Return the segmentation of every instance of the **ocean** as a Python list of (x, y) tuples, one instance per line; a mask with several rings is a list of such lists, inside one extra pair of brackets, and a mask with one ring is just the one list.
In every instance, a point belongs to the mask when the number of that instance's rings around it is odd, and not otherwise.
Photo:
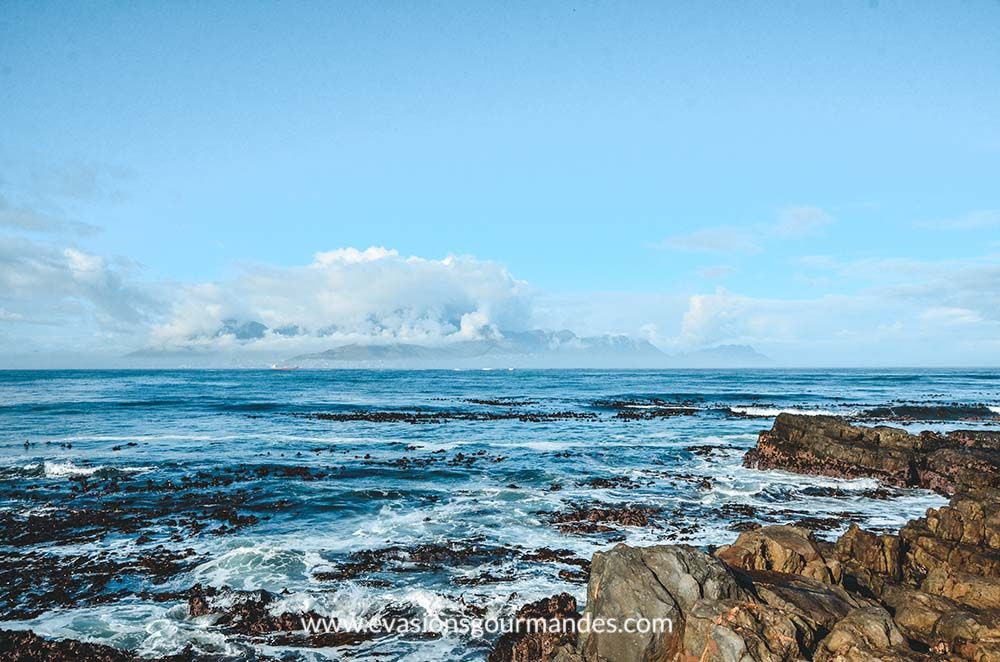
[(1, 371), (0, 381), (0, 603), (4, 628), (29, 628), (42, 635), (95, 641), (153, 656), (192, 650), (241, 657), (263, 654), (290, 659), (485, 660), (491, 637), (465, 634), (373, 636), (319, 649), (234, 632), (206, 617), (189, 618), (185, 594), (193, 585), (272, 592), (271, 613), (308, 612), (345, 619), (390, 613), (439, 618), (510, 615), (520, 604), (565, 591), (584, 602), (587, 559), (614, 544), (686, 543), (704, 547), (726, 544), (754, 524), (802, 523), (832, 539), (854, 522), (874, 530), (892, 530), (946, 500), (927, 491), (886, 488), (871, 480), (841, 480), (743, 468), (741, 458), (781, 410), (868, 418), (866, 424), (894, 417), (873, 408), (936, 404), (928, 419), (891, 423), (915, 430), (996, 426), (990, 415), (957, 421), (972, 404), (1000, 415), (1000, 372), (967, 370), (528, 371), (226, 370), (176, 371)]

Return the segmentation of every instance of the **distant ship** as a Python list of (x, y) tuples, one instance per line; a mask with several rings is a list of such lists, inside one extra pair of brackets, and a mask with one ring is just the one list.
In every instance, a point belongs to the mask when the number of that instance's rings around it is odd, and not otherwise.
[(299, 366), (280, 366), (277, 364), (272, 364), (271, 367), (272, 370), (287, 371), (291, 371), (299, 369)]

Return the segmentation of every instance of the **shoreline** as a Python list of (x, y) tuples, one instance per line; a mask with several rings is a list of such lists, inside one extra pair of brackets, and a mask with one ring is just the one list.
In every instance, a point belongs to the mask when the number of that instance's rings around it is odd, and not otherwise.
[[(678, 626), (670, 637), (638, 639), (617, 634), (533, 634), (500, 636), (488, 655), (489, 662), (589, 662), (601, 659), (752, 660), (924, 660), (941, 653), (976, 662), (1000, 659), (968, 652), (985, 642), (969, 642), (967, 632), (947, 628), (946, 615), (958, 613), (981, 632), (1000, 633), (1000, 623), (982, 614), (1000, 606), (1000, 576), (1000, 432), (986, 431), (911, 434), (894, 427), (860, 428), (835, 417), (780, 415), (744, 458), (745, 465), (849, 478), (877, 478), (898, 486), (928, 488), (951, 497), (949, 504), (905, 525), (895, 534), (868, 533), (854, 525), (835, 542), (819, 540), (806, 528), (771, 524), (742, 531), (732, 544), (707, 552), (686, 545), (618, 546), (595, 554), (592, 561), (569, 559), (583, 573), (589, 564), (587, 607), (580, 615), (573, 598), (565, 594), (523, 606), (519, 615), (555, 613), (563, 618), (600, 618), (631, 611), (652, 618), (672, 618)], [(267, 609), (277, 597), (264, 591), (237, 591), (196, 586), (171, 596), (186, 601), (190, 618), (207, 617), (247, 636), (280, 634), (279, 640), (308, 647), (356, 644), (364, 639), (353, 632), (301, 635), (299, 618), (290, 613), (275, 617)], [(40, 659), (179, 660), (194, 652), (149, 659), (99, 644), (41, 638), (25, 629), (0, 633), (0, 652), (22, 651), (23, 659)], [(972, 530), (981, 531), (978, 548), (966, 539)], [(866, 636), (869, 631), (885, 632), (884, 638)], [(626, 511), (626, 519), (643, 515)], [(638, 649), (648, 658), (631, 656)], [(455, 553), (429, 550), (427, 554)]]
[(925, 517), (910, 521), (896, 534), (873, 534), (854, 525), (834, 543), (817, 540), (809, 530), (788, 526), (766, 526), (740, 534), (734, 543), (708, 553), (681, 544), (640, 548), (622, 545), (595, 555), (583, 620), (620, 612), (651, 618), (668, 616), (681, 626), (667, 635), (604, 633), (558, 638), (542, 633), (507, 638), (494, 647), (488, 662), (637, 662), (650, 659), (684, 662), (776, 662), (805, 659), (821, 662), (914, 662), (946, 659), (985, 662), (1000, 661), (1000, 432), (990, 431), (912, 434), (892, 427), (860, 428), (834, 417), (809, 417), (781, 414), (745, 456), (745, 465), (841, 477), (874, 477), (894, 485), (932, 489), (951, 498), (947, 506), (929, 509)]

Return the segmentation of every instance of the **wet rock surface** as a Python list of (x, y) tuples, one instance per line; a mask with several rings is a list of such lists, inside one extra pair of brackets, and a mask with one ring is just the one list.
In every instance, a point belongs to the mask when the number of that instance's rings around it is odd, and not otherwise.
[[(333, 422), (358, 422), (424, 424), (441, 424), (450, 421), (458, 421), (475, 422), (508, 420), (533, 423), (573, 420), (599, 420), (599, 416), (593, 413), (576, 411), (525, 411), (518, 409), (523, 404), (519, 403), (512, 404), (495, 401), (494, 406), (503, 406), (512, 407), (511, 411), (478, 411), (456, 410), (422, 411), (385, 411), (365, 410), (346, 412), (324, 413), (298, 413), (292, 415), (310, 419)], [(477, 404), (490, 404), (490, 401), (481, 401)]]
[(674, 625), (671, 633), (580, 635), (569, 659), (591, 662), (610, 660), (671, 660), (679, 662), (788, 662), (807, 659), (822, 662), (895, 662), (945, 660), (976, 662), (1000, 661), (1000, 490), (984, 487), (997, 468), (991, 453), (996, 435), (970, 432), (914, 435), (890, 428), (860, 429), (841, 420), (822, 417), (780, 417), (772, 431), (762, 434), (756, 459), (815, 472), (837, 471), (846, 476), (877, 476), (893, 484), (939, 486), (935, 482), (922, 483), (921, 471), (936, 471), (930, 456), (944, 449), (988, 463), (983, 477), (970, 480), (953, 471), (947, 489), (957, 491), (947, 506), (929, 509), (925, 517), (910, 521), (897, 533), (874, 533), (853, 525), (833, 543), (817, 541), (809, 530), (790, 526), (765, 526), (743, 532), (732, 544), (718, 549), (713, 557), (694, 548), (672, 545), (638, 548), (621, 545), (594, 556), (584, 617), (668, 617)]
[(755, 447), (746, 454), (743, 462), (747, 467), (762, 469), (780, 469), (801, 473), (847, 478), (870, 477), (899, 487), (922, 487), (947, 495), (975, 487), (1000, 487), (1000, 451), (993, 440), (998, 433), (988, 431), (976, 432), (959, 431), (946, 434), (927, 432), (915, 435), (898, 428), (855, 426), (838, 417), (783, 414), (776, 418), (771, 430), (762, 432)]
[[(0, 630), (0, 658), (6, 662), (214, 662), (232, 659), (228, 657), (201, 654), (189, 649), (174, 655), (155, 657), (143, 657), (109, 646), (66, 639), (53, 639), (41, 637), (30, 631)], [(264, 662), (273, 659), (248, 651), (242, 659)]]
[[(518, 610), (514, 619), (516, 624), (515, 631), (502, 634), (488, 655), (487, 662), (555, 662), (560, 658), (564, 660), (575, 655), (574, 649), (577, 641), (576, 624), (580, 617), (575, 598), (564, 593), (556, 596), (525, 605)], [(563, 623), (561, 627), (551, 628), (552, 622)], [(534, 625), (540, 621), (546, 623), (544, 628)]]
[[(891, 537), (855, 529), (834, 547), (798, 533), (790, 538), (766, 523), (794, 521), (814, 530), (838, 527), (850, 513), (823, 518), (809, 516), (807, 508), (789, 509), (781, 498), (749, 504), (698, 503), (720, 483), (690, 470), (684, 473), (659, 458), (624, 474), (601, 463), (561, 477), (542, 506), (528, 507), (526, 515), (573, 537), (546, 547), (492, 544), (474, 537), (397, 546), (388, 535), (368, 550), (327, 556), (328, 564), (306, 574), (326, 591), (337, 590), (345, 581), (386, 588), (399, 586), (409, 572), (443, 573), (443, 584), (467, 589), (510, 585), (512, 597), (519, 581), (538, 570), (572, 584), (594, 583), (590, 561), (558, 545), (604, 543), (624, 539), (624, 531), (682, 541), (707, 517), (740, 518), (739, 525), (758, 535), (735, 540), (744, 561), (726, 560), (726, 571), (741, 591), (733, 597), (708, 598), (692, 556), (671, 591), (684, 638), (670, 644), (671, 655), (727, 644), (740, 636), (747, 656), (818, 654), (820, 641), (851, 613), (878, 604), (895, 618), (914, 654), (932, 650), (962, 651), (996, 633), (989, 606), (995, 594), (993, 558), (986, 531), (995, 528), (993, 510), (975, 511), (973, 501)], [(337, 453), (352, 454), (353, 464), (296, 465), (293, 456), (328, 456), (334, 449), (306, 447), (280, 455), (258, 452), (250, 463), (230, 467), (179, 471), (169, 478), (104, 470), (11, 491), (39, 508), (0, 512), (5, 548), (0, 554), (0, 582), (13, 589), (4, 594), (7, 618), (27, 619), (54, 608), (91, 606), (133, 599), (188, 603), (191, 616), (211, 620), (210, 631), (275, 645), (337, 648), (365, 643), (369, 636), (349, 632), (308, 636), (299, 631), (301, 613), (272, 614), (279, 593), (210, 589), (174, 580), (206, 559), (186, 546), (190, 538), (254, 533), (256, 525), (303, 507), (298, 488), (332, 486), (350, 476), (435, 472), (486, 476), (507, 466), (516, 450), (425, 449), (418, 440), (399, 442), (395, 456), (358, 446)], [(926, 462), (919, 466), (945, 490), (972, 484), (990, 472), (991, 450), (1000, 447), (996, 432), (964, 431), (926, 441)], [(558, 411), (536, 418), (530, 401), (483, 399), (469, 403), (498, 410), (437, 420), (435, 411), (418, 420), (374, 417), (350, 420), (416, 423), (491, 420), (537, 422), (595, 419), (586, 411), (562, 420)], [(511, 641), (511, 659), (579, 660), (585, 652), (579, 640), (558, 639)], [(885, 487), (865, 491), (816, 486), (800, 490), (809, 497), (891, 499), (903, 491)], [(651, 508), (643, 502), (648, 486), (668, 482), (687, 490), (680, 507)], [(357, 494), (370, 500), (418, 499), (430, 509), (448, 497), (375, 486)], [(722, 443), (678, 448), (674, 451), (713, 461), (742, 452)], [(830, 647), (830, 655), (871, 648), (879, 642), (844, 626), (851, 646)], [(69, 554), (51, 549), (57, 545), (101, 542), (116, 553)], [(579, 450), (547, 451), (547, 456), (575, 463)], [(570, 614), (558, 600), (529, 612)], [(526, 487), (532, 478), (517, 476), (498, 485)], [(661, 414), (631, 416), (631, 408), (623, 406), (625, 420), (652, 420)], [(483, 602), (472, 595), (468, 612), (482, 614)], [(684, 596), (694, 581), (699, 598), (689, 604)], [(282, 485), (280, 500), (264, 485)], [(915, 591), (916, 598), (896, 600), (903, 590)], [(650, 639), (635, 645), (658, 651)], [(112, 448), (118, 454), (135, 444), (122, 444)], [(42, 640), (24, 647), (50, 646)], [(515, 565), (539, 564), (528, 570)]]

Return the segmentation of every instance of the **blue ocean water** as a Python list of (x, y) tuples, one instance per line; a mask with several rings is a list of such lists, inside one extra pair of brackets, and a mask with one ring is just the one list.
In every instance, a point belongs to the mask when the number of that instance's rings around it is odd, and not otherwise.
[[(350, 646), (311, 649), (249, 641), (203, 619), (190, 619), (181, 592), (193, 585), (269, 590), (281, 596), (273, 611), (310, 611), (333, 616), (363, 616), (392, 610), (421, 615), (508, 614), (527, 601), (566, 591), (583, 600), (586, 588), (573, 561), (622, 541), (639, 544), (684, 542), (704, 546), (728, 543), (749, 523), (806, 522), (832, 538), (856, 520), (868, 528), (894, 529), (944, 499), (920, 490), (881, 489), (873, 480), (848, 481), (745, 469), (741, 457), (780, 410), (849, 415), (892, 403), (982, 404), (1000, 413), (1000, 373), (985, 370), (533, 371), (74, 371), (0, 372), (0, 515), (6, 535), (0, 546), (5, 627), (31, 628), (42, 635), (100, 641), (148, 655), (176, 653), (191, 643), (199, 651), (245, 656), (250, 649), (302, 659), (484, 660), (489, 640), (459, 635), (434, 638), (379, 637)], [(564, 526), (576, 507), (612, 509), (625, 506), (647, 509), (649, 525)], [(177, 572), (147, 573), (139, 560), (156, 550), (177, 554)], [(46, 594), (50, 566), (77, 579), (72, 595)], [(907, 428), (932, 429), (997, 425), (987, 417), (973, 422), (911, 421)], [(118, 564), (110, 581), (88, 566), (97, 560)], [(541, 558), (543, 549), (559, 550), (564, 562)]]

